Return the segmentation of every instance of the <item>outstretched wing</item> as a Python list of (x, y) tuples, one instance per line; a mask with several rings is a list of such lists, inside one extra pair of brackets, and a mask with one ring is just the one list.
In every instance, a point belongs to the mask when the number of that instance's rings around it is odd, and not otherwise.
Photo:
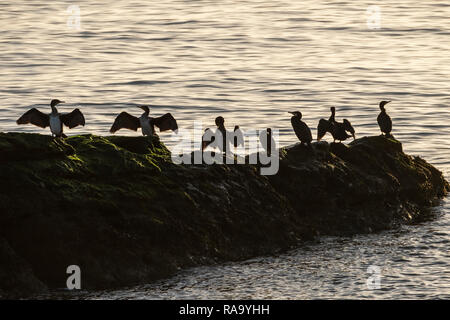
[(234, 137), (233, 141), (234, 147), (243, 146), (244, 146), (244, 136), (242, 131), (238, 128), (234, 130)]
[[(202, 151), (208, 146), (215, 141), (215, 137), (210, 128), (207, 128), (206, 130), (205, 128), (205, 132), (202, 137)], [(210, 134), (210, 139), (206, 138), (207, 133), (207, 131), (209, 136)]]
[(332, 132), (333, 124), (331, 121), (323, 119), (320, 119), (317, 129), (317, 141), (320, 141), (327, 132)]
[(259, 135), (259, 140), (261, 145), (268, 154), (269, 156), (271, 152), (271, 151), (276, 149), (276, 143), (274, 139), (271, 130), (270, 132), (266, 129), (267, 130), (262, 130)]
[(81, 111), (77, 108), (78, 109), (74, 109), (71, 113), (61, 115), (60, 118), (64, 125), (70, 128), (71, 129), (80, 125), (83, 126), (85, 125), (85, 120), (84, 116)]
[(35, 108), (32, 108), (24, 114), (16, 121), (18, 125), (31, 123), (32, 124), (38, 126), (42, 128), (46, 128), (49, 124), (49, 115), (45, 114), (41, 112)]
[(342, 120), (344, 121), (344, 127), (345, 131), (346, 131), (350, 132), (354, 140), (355, 138), (355, 130), (351, 124), (347, 119)]
[(355, 134), (355, 130), (353, 126), (351, 124), (349, 120), (345, 119), (343, 120), (344, 122), (344, 126), (345, 130), (349, 132), (353, 135)]
[(116, 118), (110, 130), (111, 133), (114, 133), (119, 130), (124, 128), (136, 131), (141, 126), (138, 118), (129, 114), (126, 112), (121, 112)]
[(178, 129), (177, 121), (176, 120), (170, 113), (167, 113), (160, 117), (150, 118), (151, 125), (155, 126), (159, 128), (161, 132), (164, 131), (170, 130), (174, 131)]

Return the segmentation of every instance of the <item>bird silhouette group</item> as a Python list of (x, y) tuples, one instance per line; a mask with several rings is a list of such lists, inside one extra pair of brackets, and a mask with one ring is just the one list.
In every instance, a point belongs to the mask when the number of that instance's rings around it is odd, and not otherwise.
[[(335, 143), (337, 141), (341, 142), (351, 137), (355, 138), (355, 130), (348, 119), (345, 119), (341, 122), (336, 121), (335, 117), (336, 113), (336, 107), (330, 107), (331, 114), (328, 120), (321, 118), (317, 128), (317, 141), (320, 141), (327, 133), (331, 133)], [(291, 121), (292, 126), (296, 135), (302, 144), (310, 145), (312, 140), (312, 134), (310, 129), (306, 123), (302, 121), (302, 113), (298, 111), (290, 112), (292, 114)], [(385, 107), (390, 101), (380, 101), (379, 107), (381, 111), (377, 118), (377, 121), (381, 131), (387, 137), (391, 136), (392, 126), (392, 121), (390, 117), (386, 112)]]
[[(57, 99), (53, 99), (50, 104), (52, 110), (50, 114), (46, 114), (35, 108), (30, 109), (17, 120), (17, 124), (32, 124), (42, 128), (49, 127), (53, 137), (66, 137), (63, 131), (63, 124), (70, 129), (85, 125), (85, 119), (83, 114), (78, 108), (69, 113), (65, 114), (59, 113), (56, 106), (65, 102)], [(159, 117), (149, 117), (150, 109), (148, 106), (139, 106), (144, 112), (140, 117), (136, 117), (126, 112), (121, 112), (116, 118), (110, 130), (111, 134), (121, 129), (127, 129), (136, 131), (140, 127), (144, 136), (151, 136), (155, 134), (155, 127), (157, 127), (162, 131), (172, 130), (177, 132), (178, 128), (176, 120), (169, 112)]]
[[(50, 131), (54, 137), (62, 138), (66, 137), (63, 130), (64, 125), (70, 129), (85, 125), (85, 119), (83, 114), (78, 108), (69, 113), (59, 113), (56, 106), (66, 102), (55, 99), (50, 102), (51, 113), (47, 114), (42, 112), (35, 108), (30, 109), (17, 120), (17, 124), (32, 124), (42, 128), (50, 127)], [(160, 132), (170, 130), (177, 132), (178, 128), (176, 120), (169, 112), (159, 117), (150, 117), (150, 108), (147, 106), (139, 106), (144, 112), (138, 117), (131, 115), (125, 111), (120, 113), (116, 118), (110, 130), (112, 134), (121, 129), (127, 129), (137, 131), (140, 127), (143, 136), (151, 136), (155, 134), (155, 127), (159, 128)], [(330, 107), (331, 114), (328, 120), (320, 118), (317, 129), (317, 141), (319, 141), (329, 132), (335, 141), (340, 143), (351, 137), (355, 138), (355, 130), (349, 120), (345, 119), (341, 122), (336, 121), (336, 107)], [(309, 127), (302, 119), (302, 112), (293, 110), (291, 120), (292, 127), (301, 144), (310, 146), (313, 139), (311, 131)], [(390, 101), (382, 101), (379, 103), (380, 113), (377, 118), (377, 121), (381, 131), (385, 136), (390, 136), (392, 129), (392, 121), (390, 117), (387, 113), (385, 107)], [(210, 128), (207, 128), (203, 136), (201, 145), (202, 151), (212, 143), (215, 138)], [(260, 134), (260, 141), (265, 140), (263, 144), (267, 150), (272, 150), (268, 146), (273, 143), (272, 131), (269, 127), (266, 131)], [(226, 131), (224, 117), (220, 116), (215, 119), (215, 123), (224, 140), (222, 145), (226, 145)], [(243, 145), (243, 134), (238, 125), (234, 127), (234, 146)]]

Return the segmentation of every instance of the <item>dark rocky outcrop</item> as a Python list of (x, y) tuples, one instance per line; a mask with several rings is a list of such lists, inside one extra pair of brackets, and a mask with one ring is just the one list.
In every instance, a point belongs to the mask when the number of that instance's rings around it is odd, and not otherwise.
[(146, 282), (169, 275), (180, 268), (228, 260), (237, 260), (288, 249), (302, 241), (322, 234), (343, 235), (376, 231), (389, 228), (400, 222), (408, 222), (423, 218), (425, 209), (449, 191), (449, 186), (439, 171), (422, 159), (403, 154), (401, 142), (380, 136), (358, 139), (349, 145), (320, 143), (313, 145), (314, 150), (298, 145), (280, 149), (280, 170), (276, 176), (260, 176), (257, 165), (174, 165), (169, 152), (158, 138), (124, 137), (75, 136), (62, 140), (34, 134), (0, 133), (0, 295), (6, 296), (35, 294), (49, 288), (65, 288), (67, 266), (75, 264), (81, 267), (83, 288), (110, 288)]

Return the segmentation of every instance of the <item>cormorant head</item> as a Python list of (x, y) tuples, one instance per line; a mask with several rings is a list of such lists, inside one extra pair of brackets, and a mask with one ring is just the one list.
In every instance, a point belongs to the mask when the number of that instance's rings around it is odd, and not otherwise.
[(150, 110), (148, 106), (139, 106), (139, 108), (140, 108), (147, 114), (149, 114)]
[(237, 124), (234, 128), (234, 131), (236, 131), (240, 129), (240, 128)]
[(50, 104), (52, 109), (52, 112), (57, 112), (56, 105), (60, 104), (61, 103), (66, 103), (63, 101), (61, 101), (57, 99), (53, 99)]
[(345, 130), (350, 132), (352, 135), (353, 139), (355, 139), (355, 131), (350, 122), (346, 119), (343, 120)]
[(272, 129), (271, 128), (267, 128), (266, 131), (268, 136), (272, 136)]
[(379, 105), (380, 109), (383, 111), (385, 110), (384, 106), (390, 102), (392, 101), (381, 101)]
[(288, 112), (299, 118), (300, 119), (302, 119), (302, 113), (299, 111), (296, 111), (292, 112)]
[(215, 120), (215, 124), (219, 127), (224, 126), (224, 118), (221, 116), (217, 117)]
[(335, 114), (335, 107), (331, 107), (330, 110), (332, 114)]

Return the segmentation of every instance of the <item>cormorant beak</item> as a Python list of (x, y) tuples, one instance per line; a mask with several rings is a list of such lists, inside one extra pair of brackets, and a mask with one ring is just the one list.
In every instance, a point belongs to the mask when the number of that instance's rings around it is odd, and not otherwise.
[(150, 108), (147, 106), (137, 106), (140, 108), (145, 112), (150, 112)]
[(67, 103), (64, 101), (60, 101), (59, 104), (63, 103)]
[(289, 113), (294, 115), (294, 112), (287, 112)]

